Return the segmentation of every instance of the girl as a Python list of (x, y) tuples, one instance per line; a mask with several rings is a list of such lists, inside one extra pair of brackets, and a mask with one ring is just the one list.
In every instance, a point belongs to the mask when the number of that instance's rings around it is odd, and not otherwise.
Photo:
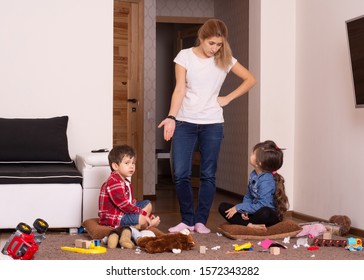
[(234, 206), (233, 204), (224, 202), (219, 205), (219, 212), (229, 223), (247, 226), (265, 230), (267, 226), (271, 226), (283, 220), (284, 214), (289, 209), (288, 199), (285, 193), (284, 178), (276, 172), (283, 165), (283, 151), (272, 141), (268, 140), (257, 144), (253, 149), (250, 159), (250, 163), (254, 168), (250, 175), (247, 193), (243, 198), (242, 202)]

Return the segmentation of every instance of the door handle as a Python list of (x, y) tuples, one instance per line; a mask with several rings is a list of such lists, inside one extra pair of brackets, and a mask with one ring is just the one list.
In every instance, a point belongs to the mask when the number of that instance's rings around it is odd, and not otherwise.
[(131, 99), (127, 99), (127, 102), (134, 103), (140, 104), (139, 103), (138, 99), (133, 98)]

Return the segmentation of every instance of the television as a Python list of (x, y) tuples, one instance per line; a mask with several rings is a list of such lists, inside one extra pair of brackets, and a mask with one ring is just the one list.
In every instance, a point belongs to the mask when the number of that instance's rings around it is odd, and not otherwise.
[(346, 21), (347, 33), (348, 38), (349, 48), (351, 63), (352, 73), (354, 89), (355, 105), (356, 108), (364, 108), (364, 15)]

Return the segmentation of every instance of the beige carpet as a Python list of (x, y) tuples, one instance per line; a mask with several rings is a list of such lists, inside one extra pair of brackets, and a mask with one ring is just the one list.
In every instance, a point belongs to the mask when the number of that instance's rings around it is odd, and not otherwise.
[[(65, 246), (73, 247), (75, 239), (90, 239), (88, 234), (70, 235), (67, 233), (58, 233), (50, 232), (40, 246), (39, 250), (34, 254), (34, 259), (39, 260), (239, 260), (243, 259), (250, 260), (310, 260), (314, 259), (319, 260), (364, 260), (364, 251), (358, 251), (352, 252), (340, 247), (319, 247), (319, 250), (314, 251), (310, 251), (305, 247), (301, 246), (296, 249), (297, 238), (291, 238), (290, 243), (286, 244), (287, 249), (280, 249), (280, 255), (273, 255), (265, 251), (262, 247), (258, 245), (259, 240), (247, 240), (237, 241), (215, 233), (205, 234), (192, 234), (197, 247), (189, 251), (182, 251), (179, 255), (169, 252), (154, 254), (150, 254), (143, 251), (138, 252), (134, 249), (123, 249), (119, 248), (113, 249), (107, 249), (106, 253), (100, 254), (84, 254), (60, 250), (60, 247)], [(242, 244), (248, 242), (252, 242), (254, 247), (252, 251), (234, 251), (234, 244)], [(205, 246), (207, 249), (206, 253), (200, 253), (200, 246)], [(313, 242), (309, 238), (308, 242), (309, 246)], [(283, 240), (276, 240), (281, 244)]]

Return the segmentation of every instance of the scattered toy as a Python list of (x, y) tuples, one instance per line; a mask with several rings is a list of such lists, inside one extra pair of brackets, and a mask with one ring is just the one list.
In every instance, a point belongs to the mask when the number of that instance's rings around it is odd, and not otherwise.
[(325, 239), (321, 239), (317, 238), (313, 241), (312, 245), (317, 246), (330, 246), (341, 247), (345, 247), (347, 242), (346, 240), (339, 240)]
[(308, 239), (306, 238), (299, 238), (298, 240), (297, 238), (296, 244), (292, 246), (295, 248), (299, 248), (300, 246), (309, 247), (308, 243)]
[(206, 252), (206, 246), (200, 246), (199, 251), (201, 254), (205, 254)]
[(333, 215), (329, 220), (330, 223), (335, 225), (337, 227), (333, 227), (333, 231), (335, 228), (337, 232), (336, 235), (345, 235), (348, 233), (349, 233), (351, 226), (351, 220), (348, 216), (342, 215)]
[(350, 237), (351, 238), (347, 238), (347, 242), (345, 248), (350, 251), (362, 251), (363, 249), (362, 240), (360, 238), (356, 238)]
[(269, 249), (269, 253), (273, 255), (279, 255), (280, 253), (280, 248), (278, 247), (270, 247)]
[(290, 237), (285, 237), (283, 241), (283, 243), (288, 244), (290, 243)]
[(175, 254), (180, 254), (181, 253), (181, 249), (172, 249), (172, 252)]
[(45, 238), (45, 233), (48, 228), (48, 223), (42, 219), (38, 218), (33, 223), (34, 228), (33, 229), (27, 224), (22, 222), (17, 225), (15, 233), (10, 236), (3, 249), (2, 250), (2, 254), (11, 256), (14, 259), (28, 260), (32, 259), (36, 251), (38, 250), (41, 243)]
[(323, 235), (323, 239), (327, 240), (332, 239), (332, 233), (330, 232), (325, 232)]
[(278, 247), (282, 248), (287, 249), (287, 246), (286, 246), (275, 241), (273, 241), (269, 239), (266, 239), (260, 242), (258, 242), (258, 246), (259, 245), (265, 249), (268, 249), (272, 247)]
[(145, 251), (152, 254), (157, 253), (167, 252), (171, 252), (173, 249), (190, 250), (196, 245), (194, 241), (191, 234), (187, 235), (179, 232), (177, 233), (170, 233), (157, 236), (153, 237), (149, 236), (138, 238), (136, 242), (139, 247)]
[(236, 244), (232, 245), (234, 246), (234, 250), (237, 251), (252, 251), (254, 246), (251, 242), (248, 242), (241, 245)]
[(99, 254), (104, 253), (107, 251), (106, 248), (101, 246), (99, 240), (96, 240), (96, 242), (94, 241), (91, 242), (89, 248), (71, 247), (63, 246), (62, 245), (61, 250), (67, 251), (84, 254)]
[(304, 224), (300, 224), (302, 228), (302, 231), (297, 234), (296, 237), (308, 236), (308, 237), (312, 238), (316, 237), (320, 235), (326, 231), (326, 229), (324, 225), (318, 222), (314, 223)]

